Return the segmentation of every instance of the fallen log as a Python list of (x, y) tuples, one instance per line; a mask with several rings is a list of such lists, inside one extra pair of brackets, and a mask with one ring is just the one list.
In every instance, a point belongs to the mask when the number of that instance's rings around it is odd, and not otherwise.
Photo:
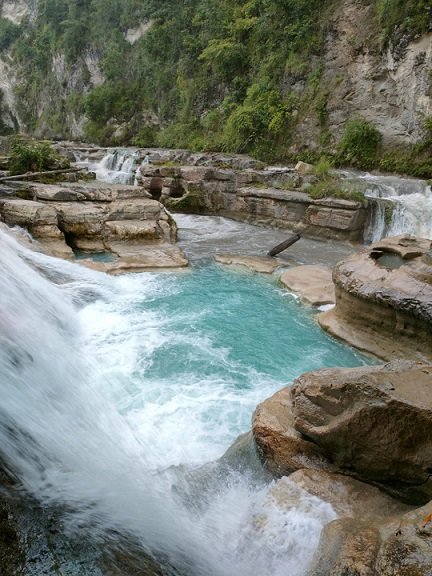
[(73, 167), (75, 168), (61, 169), (47, 171), (35, 172), (29, 172), (24, 174), (2, 177), (0, 178), (0, 182), (9, 181), (28, 179), (44, 176), (62, 174), (79, 172), (87, 169), (83, 168)]
[(274, 257), (275, 256), (286, 249), (291, 246), (299, 240), (301, 239), (301, 238), (300, 234), (296, 233), (292, 235), (288, 238), (288, 239), (274, 247), (268, 252), (268, 256)]

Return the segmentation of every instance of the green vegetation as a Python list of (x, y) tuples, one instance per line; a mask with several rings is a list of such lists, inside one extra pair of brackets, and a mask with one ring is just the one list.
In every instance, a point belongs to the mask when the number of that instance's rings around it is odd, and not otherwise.
[[(340, 8), (341, 0), (135, 0), (37, 0), (35, 16), (24, 20), (20, 26), (0, 18), (0, 50), (12, 56), (20, 80), (16, 92), (19, 117), (28, 132), (50, 137), (73, 138), (72, 128), (85, 120), (85, 139), (104, 145), (160, 146), (247, 153), (269, 162), (292, 160), (292, 151), (301, 139), (299, 126), (315, 125), (317, 146), (312, 152), (306, 150), (297, 156), (304, 160), (316, 162), (324, 154), (336, 164), (349, 164), (359, 168), (411, 166), (414, 152), (407, 161), (405, 151), (398, 159), (381, 151), (381, 138), (375, 127), (361, 118), (348, 121), (338, 152), (329, 125), (329, 97), (342, 79), (326, 77), (323, 55), (331, 17)], [(406, 37), (412, 37), (427, 30), (431, 18), (424, 0), (363, 0), (377, 16), (370, 19), (371, 37), (381, 37), (383, 46), (391, 39), (396, 45)], [(146, 33), (132, 42), (127, 32), (141, 24), (146, 23)], [(419, 173), (432, 175), (425, 157), (416, 169)], [(429, 147), (432, 140), (432, 121), (429, 130)]]
[(381, 134), (373, 124), (363, 119), (359, 118), (351, 120), (346, 123), (343, 136), (338, 149), (338, 163), (343, 164), (348, 164), (360, 168), (372, 168), (377, 165), (378, 154), (382, 138)]
[(7, 50), (12, 43), (17, 39), (20, 33), (20, 29), (17, 25), (6, 19), (0, 17), (0, 52)]
[(23, 174), (27, 172), (34, 172), (67, 168), (71, 165), (67, 158), (61, 156), (53, 149), (51, 145), (45, 142), (27, 141), (17, 139), (11, 145), (9, 170), (11, 175)]
[(415, 36), (429, 31), (431, 20), (431, 5), (429, 1), (425, 0), (378, 0), (377, 5), (377, 11), (382, 28), (384, 41), (387, 42), (391, 37), (395, 35), (400, 38), (404, 34), (411, 38)]
[(348, 188), (341, 178), (331, 173), (331, 170), (333, 166), (332, 160), (328, 157), (321, 157), (315, 166), (314, 171), (318, 181), (314, 183), (307, 189), (307, 193), (314, 199), (328, 198), (331, 197), (360, 202), (364, 202), (365, 198), (363, 192), (353, 189), (352, 186)]

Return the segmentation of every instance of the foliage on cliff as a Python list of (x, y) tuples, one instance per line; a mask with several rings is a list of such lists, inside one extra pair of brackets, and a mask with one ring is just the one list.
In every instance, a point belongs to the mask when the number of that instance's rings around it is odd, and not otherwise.
[[(19, 114), (30, 132), (53, 137), (70, 137), (72, 125), (86, 117), (85, 133), (88, 139), (105, 144), (159, 145), (247, 152), (272, 161), (287, 158), (294, 130), (306, 113), (314, 115), (321, 130), (321, 148), (332, 146), (326, 124), (328, 91), (321, 83), (323, 45), (331, 23), (331, 16), (343, 0), (132, 0), (37, 0), (35, 14), (18, 26), (0, 19), (0, 50), (8, 50), (18, 67), (20, 82), (18, 90)], [(394, 37), (419, 34), (427, 30), (431, 22), (426, 0), (362, 0), (374, 8), (376, 30), (383, 47)], [(144, 25), (145, 33), (131, 38), (127, 33)], [(295, 83), (303, 85), (302, 93), (292, 87)]]

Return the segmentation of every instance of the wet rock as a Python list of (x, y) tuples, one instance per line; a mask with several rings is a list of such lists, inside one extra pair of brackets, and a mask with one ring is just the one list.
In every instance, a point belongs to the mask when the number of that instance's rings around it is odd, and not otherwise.
[(332, 279), (332, 270), (326, 267), (317, 265), (306, 265), (291, 268), (282, 274), (280, 279), (281, 283), (291, 291), (299, 295), (304, 302), (313, 306), (318, 306), (335, 303), (335, 298), (334, 287)]
[(180, 250), (170, 244), (176, 241), (176, 225), (160, 203), (149, 197), (149, 193), (142, 188), (122, 185), (112, 185), (99, 182), (85, 183), (81, 182), (57, 185), (32, 184), (28, 186), (17, 185), (16, 193), (40, 199), (36, 201), (14, 197), (0, 200), (0, 215), (7, 225), (18, 225), (27, 229), (38, 242), (33, 245), (56, 257), (70, 258), (74, 256), (72, 249), (88, 252), (103, 252), (110, 251), (117, 256), (112, 263), (97, 263), (90, 261), (80, 261), (86, 266), (116, 274), (127, 271), (140, 271), (148, 269), (169, 268), (186, 266), (187, 262)]
[(411, 507), (391, 497), (376, 487), (342, 474), (331, 473), (321, 470), (304, 469), (289, 475), (289, 481), (296, 484), (309, 493), (332, 505), (338, 516), (356, 518), (364, 520), (374, 520), (397, 516), (411, 510)]
[(403, 516), (381, 526), (382, 545), (378, 554), (376, 565), (377, 574), (384, 574), (388, 576), (430, 576), (432, 572), (432, 501), (423, 507), (407, 513)]
[(240, 266), (245, 267), (253, 271), (260, 273), (272, 274), (279, 266), (278, 262), (276, 262), (271, 258), (255, 256), (236, 255), (228, 254), (221, 254), (214, 257), (215, 261), (221, 264)]
[(299, 469), (310, 468), (331, 471), (335, 469), (323, 453), (320, 447), (307, 439), (295, 429), (295, 423), (291, 398), (291, 392), (288, 387), (278, 392), (270, 398), (259, 405), (254, 413), (252, 421), (252, 430), (255, 441), (262, 459), (268, 469), (277, 476), (289, 475)]
[[(346, 240), (362, 240), (367, 214), (367, 207), (358, 202), (328, 198), (313, 200), (308, 194), (301, 190), (314, 176), (297, 172), (291, 168), (279, 168), (263, 170), (248, 169), (243, 172), (233, 167), (222, 169), (207, 163), (204, 165), (180, 166), (156, 166), (148, 164), (141, 167), (141, 183), (145, 190), (155, 198), (162, 201), (170, 210), (186, 213), (216, 214), (251, 223), (302, 231), (306, 235)], [(292, 185), (293, 190), (286, 190)]]
[(377, 555), (380, 547), (380, 537), (378, 528), (367, 521), (359, 521), (358, 519), (342, 518), (329, 523), (324, 528), (321, 536), (320, 545), (313, 566), (307, 576), (384, 576), (385, 573), (378, 573), (375, 568)]
[(423, 504), (432, 498), (432, 481), (430, 464), (432, 460), (432, 366), (405, 362), (396, 362), (380, 367), (364, 367), (353, 369), (326, 369), (305, 374), (296, 380), (291, 391), (295, 430), (325, 454), (337, 470), (378, 486), (404, 501), (414, 504)]
[(432, 510), (432, 503), (425, 506), (395, 517), (389, 520), (384, 519), (371, 521), (348, 518), (342, 518), (329, 523), (323, 531), (313, 567), (307, 576), (429, 576), (432, 572), (432, 532), (430, 519)]
[(14, 576), (22, 573), (24, 562), (24, 554), (21, 548), (17, 528), (13, 519), (11, 510), (5, 500), (0, 499), (0, 563), (2, 576)]

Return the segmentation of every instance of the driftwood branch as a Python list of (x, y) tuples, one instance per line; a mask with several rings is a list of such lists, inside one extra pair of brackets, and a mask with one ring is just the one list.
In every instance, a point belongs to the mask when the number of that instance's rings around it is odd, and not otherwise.
[(268, 252), (268, 256), (274, 257), (275, 256), (289, 247), (301, 239), (301, 235), (296, 233), (292, 235), (286, 240), (280, 244), (276, 246), (271, 250)]
[(62, 174), (79, 172), (87, 169), (85, 168), (81, 168), (73, 167), (75, 168), (62, 169), (46, 171), (36, 172), (29, 172), (24, 174), (2, 177), (0, 178), (0, 182), (9, 181), (28, 179), (32, 179), (38, 177), (50, 175)]

